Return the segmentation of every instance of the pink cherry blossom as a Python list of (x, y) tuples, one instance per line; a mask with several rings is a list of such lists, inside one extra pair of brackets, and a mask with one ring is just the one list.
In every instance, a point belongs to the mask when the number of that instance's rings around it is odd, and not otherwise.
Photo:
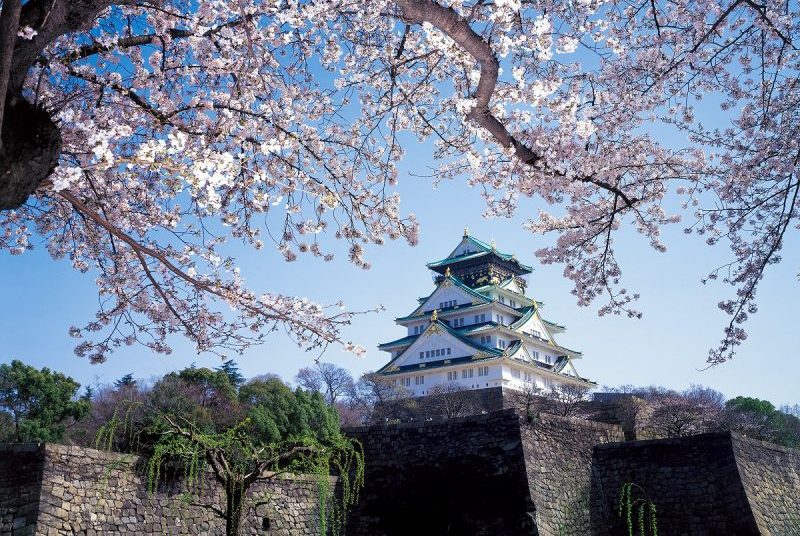
[[(288, 262), (305, 253), (330, 260), (328, 236), (347, 241), (352, 263), (367, 269), (363, 246), (401, 238), (416, 244), (419, 232), (413, 215), (403, 215), (395, 188), (405, 147), (415, 139), (435, 143), (436, 179), (461, 178), (484, 191), (488, 216), (511, 216), (521, 197), (537, 197), (551, 207), (526, 221), (530, 232), (556, 234), (554, 244), (536, 253), (543, 263), (561, 263), (581, 306), (603, 299), (598, 312), (638, 316), (635, 293), (625, 289), (613, 239), (623, 226), (632, 227), (653, 249), (663, 252), (662, 227), (681, 221), (712, 246), (729, 245), (732, 260), (708, 276), (732, 287), (719, 306), (732, 317), (720, 344), (708, 357), (713, 364), (727, 360), (746, 336), (741, 324), (756, 311), (756, 291), (768, 265), (778, 262), (786, 232), (798, 227), (798, 23), (797, 5), (787, 2), (758, 3), (750, 0), (679, 0), (673, 3), (576, 1), (368, 0), (364, 2), (277, 0), (127, 2), (34, 0), (3, 2), (3, 14), (14, 34), (0, 32), (0, 93), (11, 96), (5, 118), (35, 117), (36, 108), (46, 110), (61, 138), (42, 146), (32, 195), (0, 202), (0, 247), (16, 254), (27, 249), (37, 234), (55, 258), (68, 258), (78, 270), (95, 273), (101, 305), (96, 317), (70, 334), (82, 337), (77, 353), (101, 361), (117, 346), (137, 341), (156, 351), (168, 352), (167, 337), (174, 333), (186, 335), (203, 351), (241, 350), (279, 327), (306, 347), (319, 348), (338, 342), (360, 354), (358, 345), (341, 341), (339, 330), (353, 315), (277, 293), (256, 293), (245, 285), (232, 258), (224, 257), (224, 243), (237, 239), (254, 248), (275, 247)], [(667, 211), (667, 196), (681, 196), (684, 208)], [(666, 142), (656, 134), (666, 128), (680, 135)], [(3, 141), (9, 148), (18, 141), (4, 128)], [(0, 168), (26, 165), (10, 157)], [(94, 21), (90, 27), (74, 26), (74, 20)], [(83, 18), (64, 15), (84, 8)]]

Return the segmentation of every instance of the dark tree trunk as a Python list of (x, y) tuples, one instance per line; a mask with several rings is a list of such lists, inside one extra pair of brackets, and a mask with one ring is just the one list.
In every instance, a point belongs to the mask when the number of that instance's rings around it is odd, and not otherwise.
[(226, 486), (226, 536), (239, 536), (241, 522), (244, 491), (244, 485), (236, 480), (229, 480)]
[(37, 108), (23, 99), (10, 99), (6, 104), (2, 130), (2, 149), (0, 149), (0, 210), (14, 209), (23, 204), (45, 178), (47, 178), (57, 164), (61, 148), (61, 140), (60, 131), (47, 112)]
[[(47, 112), (36, 107), (23, 97), (24, 82), (32, 67), (41, 60), (44, 49), (60, 36), (68, 33), (82, 31), (90, 28), (102, 10), (113, 4), (121, 5), (137, 3), (137, 0), (30, 0), (20, 7), (18, 25), (15, 21), (12, 27), (0, 29), (0, 33), (11, 38), (11, 47), (0, 54), (0, 63), (6, 63), (10, 54), (7, 76), (0, 72), (0, 98), (5, 104), (5, 110), (0, 113), (0, 134), (2, 142), (0, 149), (0, 211), (19, 207), (49, 175), (57, 164), (61, 149), (61, 137), (58, 127)], [(28, 26), (37, 32), (31, 40), (16, 36), (17, 28)], [(160, 0), (152, 0), (151, 4), (159, 4)], [(0, 41), (6, 41), (0, 34)]]

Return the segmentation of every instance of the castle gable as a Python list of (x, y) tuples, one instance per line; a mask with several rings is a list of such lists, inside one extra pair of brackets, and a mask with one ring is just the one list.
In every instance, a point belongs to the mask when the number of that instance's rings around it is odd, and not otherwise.
[(386, 366), (386, 370), (412, 365), (416, 365), (472, 356), (479, 352), (501, 354), (498, 350), (485, 347), (459, 335), (445, 324), (438, 320), (431, 323), (425, 331), (401, 354)]
[(514, 331), (521, 332), (540, 339), (551, 342), (555, 344), (555, 341), (539, 315), (535, 308), (531, 308), (526, 314), (511, 326)]

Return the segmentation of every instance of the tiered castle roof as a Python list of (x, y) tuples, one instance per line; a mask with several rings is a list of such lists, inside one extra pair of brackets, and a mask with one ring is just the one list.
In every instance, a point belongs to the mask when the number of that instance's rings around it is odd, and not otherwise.
[(428, 268), (438, 274), (435, 278), (436, 287), (430, 295), (419, 299), (419, 304), (409, 315), (395, 319), (397, 323), (407, 328), (409, 335), (380, 345), (379, 349), (392, 353), (392, 360), (378, 372), (388, 375), (458, 366), (471, 363), (502, 362), (521, 365), (526, 373), (535, 371), (539, 376), (571, 382), (590, 383), (578, 375), (572, 362), (582, 357), (581, 353), (558, 344), (553, 336), (564, 331), (565, 327), (541, 317), (541, 303), (525, 295), (527, 283), (524, 277), (532, 272), (532, 268), (521, 263), (511, 254), (499, 252), (493, 242), (488, 243), (471, 236), (467, 230), (456, 248), (444, 259), (427, 264)]

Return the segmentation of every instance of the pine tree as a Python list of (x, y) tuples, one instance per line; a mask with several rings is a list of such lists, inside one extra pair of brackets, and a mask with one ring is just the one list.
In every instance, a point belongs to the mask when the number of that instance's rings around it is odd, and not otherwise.
[(131, 387), (135, 386), (137, 382), (133, 377), (133, 376), (130, 372), (114, 382), (115, 388), (120, 389)]
[(223, 362), (221, 366), (217, 367), (215, 370), (224, 372), (228, 377), (232, 385), (238, 388), (238, 387), (244, 383), (245, 379), (241, 373), (238, 366), (234, 360), (230, 359)]

